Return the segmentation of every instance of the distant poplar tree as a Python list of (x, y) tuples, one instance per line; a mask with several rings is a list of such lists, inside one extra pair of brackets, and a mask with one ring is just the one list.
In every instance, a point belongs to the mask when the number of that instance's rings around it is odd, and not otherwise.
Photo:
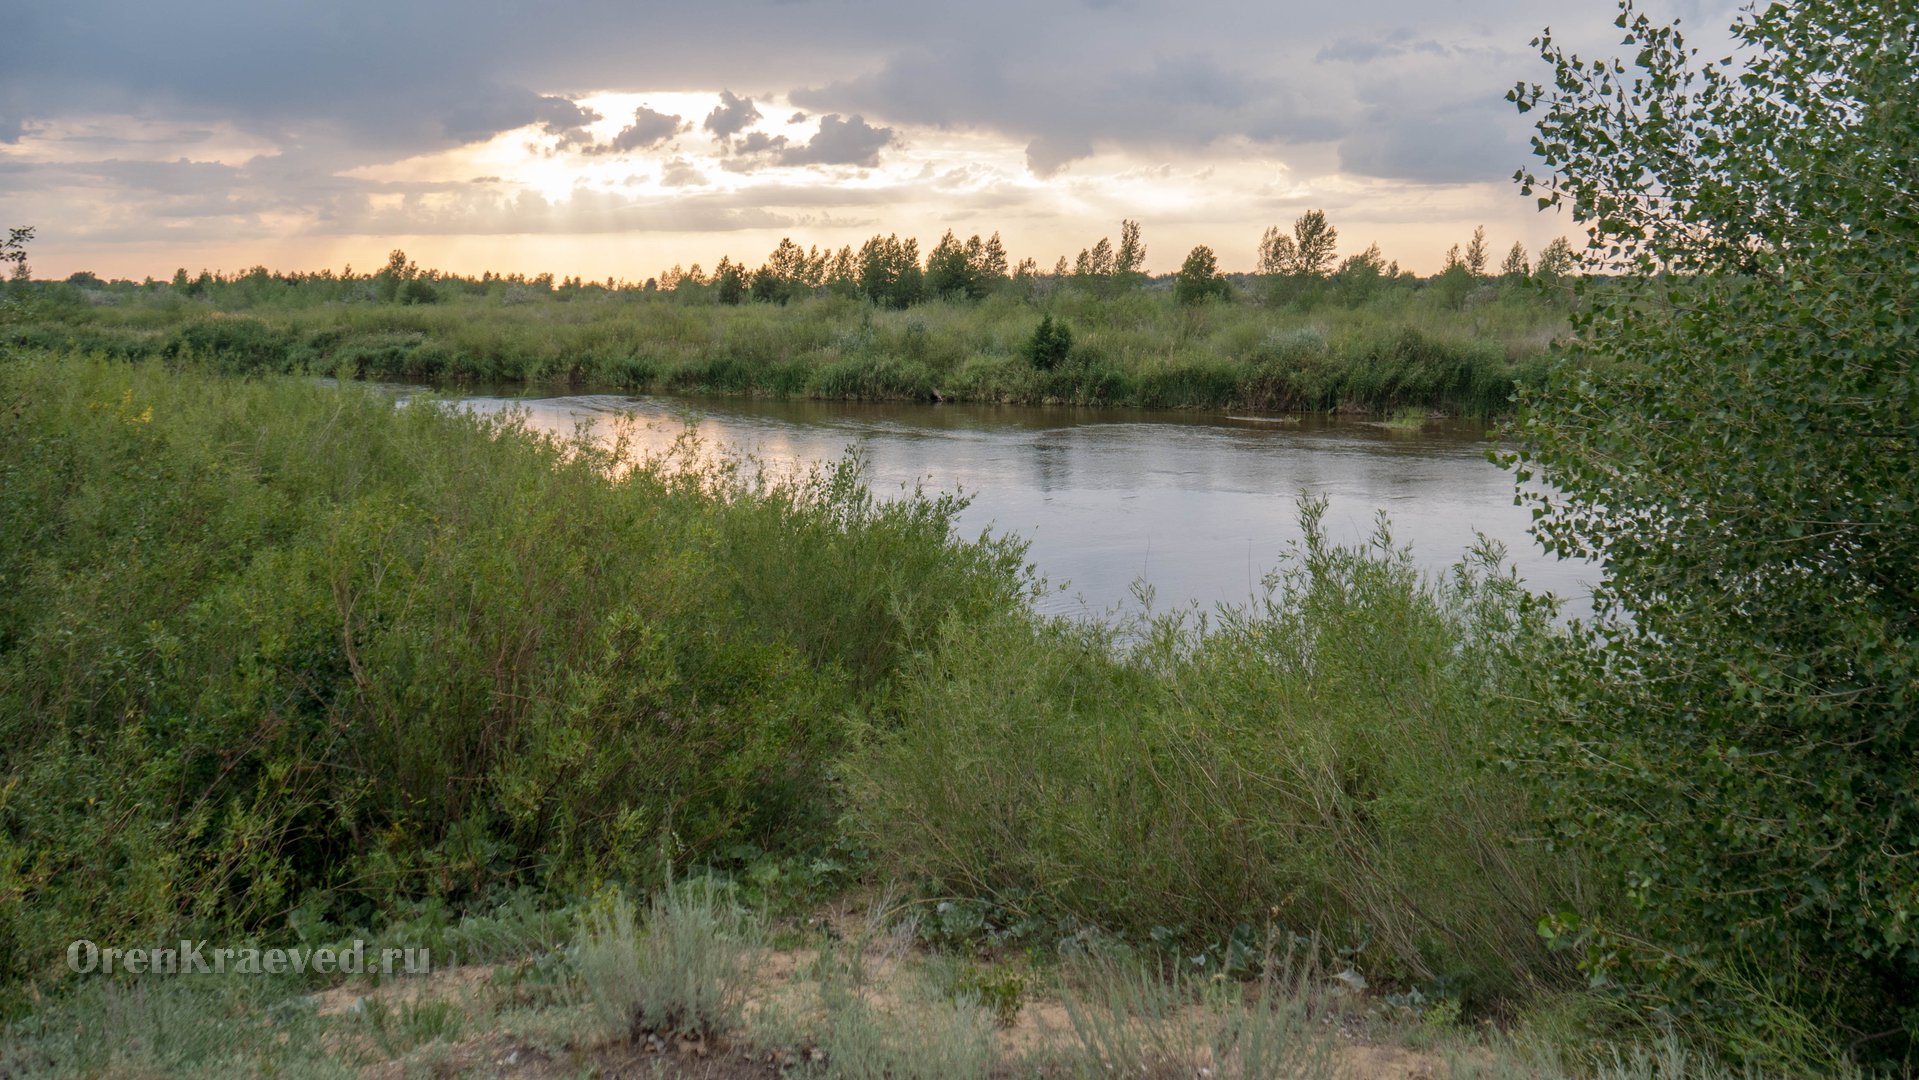
[(1289, 274), (1296, 261), (1296, 246), (1292, 237), (1282, 232), (1277, 225), (1266, 228), (1259, 243), (1258, 251), (1257, 270), (1261, 275), (1274, 276)]
[(1556, 281), (1570, 274), (1576, 266), (1577, 258), (1571, 244), (1563, 237), (1557, 237), (1540, 252), (1535, 268), (1535, 276), (1544, 281)]
[(1294, 222), (1294, 273), (1303, 276), (1323, 276), (1332, 268), (1336, 247), (1337, 231), (1327, 220), (1323, 211), (1315, 209), (1301, 216)]
[(1321, 210), (1312, 210), (1296, 219), (1289, 236), (1276, 226), (1268, 228), (1262, 236), (1259, 246), (1257, 269), (1260, 274), (1271, 276), (1317, 277), (1326, 275), (1333, 267), (1338, 231), (1330, 224)]
[(1143, 277), (1142, 271), (1146, 253), (1146, 249), (1141, 239), (1141, 230), (1138, 221), (1127, 219), (1122, 222), (1120, 243), (1115, 258), (1114, 272), (1123, 287), (1130, 287), (1137, 284)]
[(1485, 276), (1489, 258), (1483, 226), (1478, 226), (1475, 230), (1465, 253), (1465, 264), (1470, 273), (1476, 278)]
[(1520, 242), (1515, 242), (1509, 251), (1502, 265), (1501, 271), (1503, 276), (1509, 279), (1516, 280), (1526, 278), (1529, 274), (1529, 268), (1526, 250)]

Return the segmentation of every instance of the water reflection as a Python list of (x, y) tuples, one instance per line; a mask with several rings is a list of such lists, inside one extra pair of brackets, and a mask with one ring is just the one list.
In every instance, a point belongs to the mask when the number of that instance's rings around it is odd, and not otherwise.
[(689, 429), (705, 442), (785, 470), (830, 461), (856, 447), (864, 453), (873, 487), (885, 494), (923, 483), (928, 490), (962, 490), (974, 500), (960, 522), (969, 534), (988, 528), (1028, 538), (1030, 558), (1057, 588), (1040, 605), (1052, 613), (1099, 613), (1128, 602), (1135, 580), (1151, 583), (1160, 605), (1246, 601), (1299, 533), (1295, 500), (1305, 492), (1328, 499), (1327, 525), (1336, 539), (1356, 542), (1371, 533), (1377, 512), (1387, 512), (1397, 541), (1412, 544), (1417, 562), (1435, 572), (1446, 570), (1482, 533), (1503, 543), (1530, 586), (1569, 598), (1574, 613), (1586, 610), (1592, 567), (1542, 555), (1527, 533), (1528, 514), (1513, 503), (1511, 477), (1486, 460), (1486, 426), (1464, 421), (1435, 422), (1414, 430), (1317, 416), (1292, 421), (1132, 410), (685, 399), (599, 395), (523, 399), (481, 394), (461, 399), (476, 411), (522, 408), (532, 428), (567, 435), (584, 423), (598, 438), (624, 431), (639, 449), (662, 452)]

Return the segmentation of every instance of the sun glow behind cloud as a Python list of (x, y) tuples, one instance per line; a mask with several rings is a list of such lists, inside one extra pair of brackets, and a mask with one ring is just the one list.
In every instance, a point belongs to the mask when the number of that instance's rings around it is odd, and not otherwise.
[[(346, 172), (348, 178), (416, 189), (372, 200), (373, 214), (400, 226), (406, 215), (466, 225), (418, 233), (421, 241), (463, 263), (475, 247), (461, 232), (486, 234), (488, 258), (540, 250), (571, 259), (585, 276), (642, 278), (675, 263), (712, 265), (722, 253), (755, 262), (783, 236), (827, 247), (857, 244), (877, 231), (918, 236), (927, 247), (948, 227), (961, 234), (1001, 232), (1017, 257), (1032, 256), (1045, 268), (1115, 230), (1122, 216), (1148, 222), (1149, 267), (1170, 270), (1196, 242), (1215, 246), (1230, 265), (1250, 265), (1257, 233), (1246, 225), (1248, 214), (1276, 223), (1307, 206), (1325, 206), (1346, 229), (1354, 251), (1382, 237), (1365, 231), (1384, 185), (1332, 172), (1306, 178), (1268, 149), (1241, 141), (1195, 151), (1170, 148), (1158, 159), (1133, 151), (1099, 148), (1058, 175), (1042, 179), (1029, 169), (1024, 144), (992, 132), (966, 128), (895, 128), (872, 164), (794, 164), (781, 161), (779, 148), (803, 147), (821, 131), (822, 118), (777, 95), (752, 98), (760, 119), (721, 139), (702, 125), (721, 100), (719, 91), (592, 92), (572, 99), (598, 118), (573, 130), (527, 125), (470, 145)], [(642, 147), (612, 148), (639, 109), (677, 119), (677, 131)], [(1441, 244), (1429, 257), (1396, 254), (1412, 266), (1437, 260)], [(1455, 200), (1459, 211), (1470, 211), (1476, 199)]]
[[(1574, 0), (1484, 0), (1467, 6), (1376, 0), (1346, 5), (1203, 0), (1174, 4), (1085, 2), (1036, 8), (1027, 0), (979, 0), (964, 7), (711, 0), (697, 5), (474, 5), (462, 0), (339, 0), (327, 5), (249, 5), (232, 12), (209, 0), (161, 11), (130, 0), (21, 0), (13, 62), (0, 69), (0, 195), (10, 223), (39, 226), (33, 265), (42, 274), (168, 275), (175, 266), (309, 268), (381, 262), (393, 246), (435, 268), (643, 279), (674, 263), (762, 259), (782, 237), (834, 249), (882, 232), (914, 237), (929, 248), (943, 232), (1000, 234), (1009, 252), (1049, 267), (1137, 218), (1145, 228), (1149, 270), (1172, 270), (1195, 243), (1211, 245), (1227, 268), (1250, 267), (1261, 231), (1322, 208), (1339, 228), (1342, 254), (1378, 242), (1387, 258), (1424, 273), (1482, 222), (1498, 248), (1517, 238), (1534, 250), (1571, 224), (1534, 211), (1505, 178), (1526, 161), (1525, 122), (1500, 97), (1513, 80), (1541, 74), (1524, 42), (1550, 20), (1560, 40), (1602, 50), (1617, 39), (1607, 7)], [(1647, 0), (1686, 7), (1687, 20), (1716, 24), (1732, 0)]]

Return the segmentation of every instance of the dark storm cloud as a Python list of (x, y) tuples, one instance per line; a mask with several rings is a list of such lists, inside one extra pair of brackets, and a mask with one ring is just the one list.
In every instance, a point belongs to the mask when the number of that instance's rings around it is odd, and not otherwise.
[(780, 155), (780, 163), (787, 165), (852, 165), (870, 168), (877, 166), (880, 150), (892, 144), (897, 139), (893, 128), (870, 126), (860, 114), (845, 119), (835, 113), (822, 117), (817, 133), (806, 144), (785, 148)]
[[(1047, 177), (1103, 150), (1160, 160), (1202, 150), (1292, 162), (1308, 154), (1352, 173), (1419, 183), (1498, 181), (1526, 160), (1520, 121), (1500, 96), (1512, 82), (1546, 74), (1524, 44), (1546, 24), (1589, 55), (1617, 47), (1608, 0), (1490, 0), (1438, 5), (1426, 0), (1357, 0), (1335, 5), (1263, 0), (1083, 0), (1076, 3), (980, 0), (964, 5), (889, 4), (871, 0), (719, 0), (674, 6), (601, 0), (474, 3), (469, 0), (341, 0), (312, 4), (227, 0), (8, 0), (0, 5), (0, 150), (110, 159), (93, 165), (0, 173), (0, 186), (36, 184), (32, 213), (137, 229), (129, 214), (221, 209), (237, 224), (257, 214), (300, 212), (329, 230), (399, 227), (395, 214), (417, 213), (444, 224), (506, 220), (567, 230), (632, 214), (603, 200), (581, 215), (528, 205), (506, 214), (484, 185), (464, 185), (475, 200), (464, 215), (445, 210), (431, 188), (371, 184), (345, 174), (531, 127), (558, 138), (561, 154), (585, 149), (594, 116), (576, 100), (594, 91), (703, 91), (731, 85), (708, 115), (688, 114), (727, 148), (726, 168), (874, 164), (919, 127), (981, 132), (1023, 145), (1031, 172)], [(826, 118), (804, 144), (757, 130), (760, 102), (784, 95), (780, 108)], [(1650, 0), (1655, 18), (1681, 12), (1691, 26), (1720, 29), (1736, 0)], [(613, 142), (634, 149), (662, 146), (671, 136), (658, 113), (637, 116)], [(240, 143), (260, 155), (239, 165), (184, 169), (176, 156), (241, 158), (191, 146)], [(696, 185), (700, 171), (690, 163), (662, 171), (664, 183)], [(748, 206), (700, 219), (716, 229), (751, 217)], [(372, 212), (369, 199), (400, 193), (408, 200), (399, 210)], [(132, 169), (129, 157), (167, 159)]]
[[(1343, 75), (1315, 70), (1315, 54), (1393, 61), (1392, 51), (1493, 41), (1519, 47), (1545, 23), (1570, 14), (1602, 26), (1611, 20), (1603, 0), (1485, 0), (1465, 12), (1413, 0), (1359, 0), (1343, 5), (1278, 4), (1265, 0), (1034, 5), (1026, 0), (983, 0), (967, 6), (726, 0), (671, 6), (564, 0), (545, 5), (468, 3), (464, 0), (335, 0), (327, 4), (261, 4), (254, 0), (183, 0), (166, 6), (131, 0), (16, 0), (0, 18), (0, 34), (13, 46), (0, 77), (0, 140), (37, 120), (101, 111), (229, 123), (287, 144), (328, 142), (342, 159), (368, 163), (421, 153), (531, 123), (565, 130), (582, 123), (566, 95), (599, 90), (698, 89), (750, 70), (761, 92), (804, 87), (807, 111), (863, 115), (876, 124), (921, 123), (998, 131), (1035, 145), (1036, 160), (1059, 162), (1077, 140), (1114, 145), (1194, 146), (1240, 136), (1276, 145), (1344, 136)], [(1530, 68), (1510, 72), (1472, 63), (1447, 71), (1447, 84), (1484, 84), (1483, 116), (1503, 110), (1498, 94)], [(737, 136), (758, 119), (754, 99), (729, 92), (703, 126), (721, 139)], [(1368, 27), (1395, 27), (1383, 42)]]
[(1044, 177), (1091, 153), (1100, 145), (1192, 149), (1237, 136), (1273, 144), (1320, 141), (1338, 134), (1337, 111), (1319, 99), (1328, 96), (1308, 79), (1286, 80), (1270, 74), (1244, 70), (1214, 52), (1196, 52), (1130, 59), (1120, 66), (1090, 71), (1023, 60), (997, 48), (970, 54), (913, 52), (870, 74), (793, 92), (795, 103), (817, 109), (882, 116), (886, 120), (942, 127), (992, 130), (1025, 141), (1032, 171)]
[(704, 119), (703, 128), (714, 134), (715, 138), (722, 140), (728, 139), (760, 120), (761, 114), (750, 98), (740, 98), (728, 90), (722, 90), (720, 104)]

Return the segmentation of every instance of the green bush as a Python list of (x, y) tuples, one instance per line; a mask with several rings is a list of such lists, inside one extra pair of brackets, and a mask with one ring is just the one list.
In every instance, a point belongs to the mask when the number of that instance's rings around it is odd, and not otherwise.
[(1025, 345), (1024, 353), (1029, 362), (1036, 368), (1043, 371), (1055, 369), (1065, 362), (1072, 348), (1073, 336), (1071, 329), (1064, 321), (1057, 321), (1049, 314), (1044, 316)]
[(0, 962), (9, 981), (44, 972), (65, 940), (212, 927), (269, 931), (296, 904), (327, 911), (412, 897), (471, 898), (519, 881), (569, 889), (612, 877), (646, 885), (673, 863), (720, 858), (743, 842), (772, 851), (821, 842), (834, 814), (827, 772), (855, 704), (950, 619), (1017, 607), (1026, 587), (1017, 545), (954, 542), (955, 500), (876, 501), (849, 467), (789, 480), (686, 461), (639, 468), (589, 444), (544, 441), (509, 417), (485, 422), (418, 397), (401, 409), (375, 391), (63, 358), (0, 363), (0, 451), (0, 771)]
[(989, 898), (1017, 915), (1087, 922), (1132, 936), (1220, 942), (1242, 925), (1275, 925), (1357, 947), (1370, 969), (1405, 981), (1453, 977), (1473, 991), (1497, 991), (1564, 973), (1533, 933), (1540, 913), (1583, 897), (1574, 864), (1531, 843), (1529, 799), (1506, 775), (1489, 767), (1529, 696), (1532, 661), (1551, 639), (1545, 610), (1514, 582), (1482, 564), (1427, 584), (1383, 535), (1370, 550), (1333, 547), (1317, 526), (1323, 506), (1307, 505), (1307, 538), (1296, 563), (1261, 607), (1220, 613), (1210, 624), (1177, 617), (1154, 618), (1126, 633), (1097, 625), (1010, 618), (949, 625), (935, 649), (914, 665), (881, 729), (854, 750), (848, 770), (850, 825), (886, 870), (949, 895)]

